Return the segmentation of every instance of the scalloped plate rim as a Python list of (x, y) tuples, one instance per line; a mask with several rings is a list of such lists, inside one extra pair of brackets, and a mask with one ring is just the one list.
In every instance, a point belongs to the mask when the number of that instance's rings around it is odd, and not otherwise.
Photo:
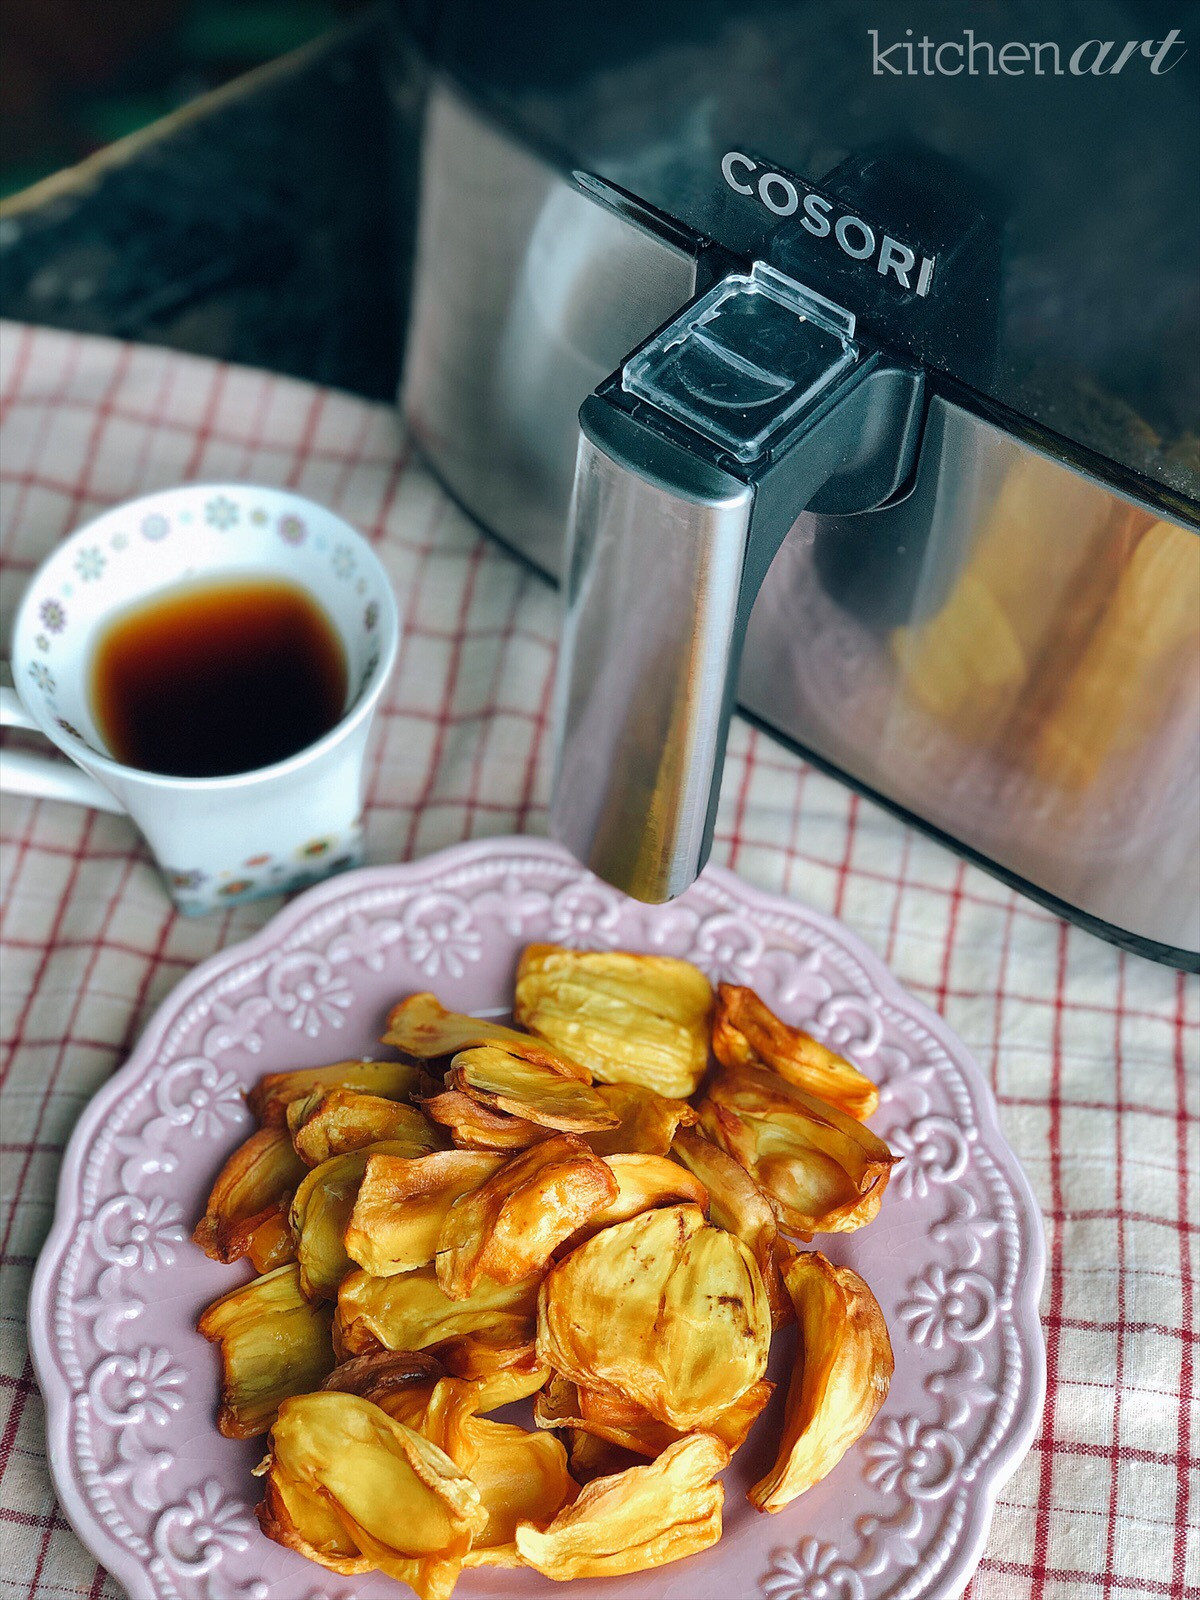
[[(69, 1470), (60, 1470), (59, 1460), (70, 1455), (71, 1386), (58, 1361), (53, 1338), (53, 1290), (70, 1245), (71, 1207), (82, 1175), (91, 1136), (123, 1091), (140, 1079), (174, 1018), (216, 975), (283, 945), (294, 930), (326, 904), (374, 887), (438, 876), (495, 854), (521, 854), (559, 864), (575, 862), (559, 845), (538, 836), (497, 836), (455, 844), (412, 861), (359, 868), (321, 882), (291, 899), (255, 933), (206, 957), (162, 998), (126, 1061), (88, 1101), (70, 1134), (56, 1185), (54, 1219), (35, 1263), (27, 1316), (28, 1348), (46, 1415), (47, 1460), (58, 1502), (80, 1542), (127, 1590), (132, 1600), (156, 1600), (153, 1589), (142, 1584), (146, 1566), (99, 1522)], [(790, 916), (814, 926), (857, 959), (877, 991), (915, 1013), (961, 1069), (992, 1158), (998, 1162), (1022, 1205), (1028, 1228), (1026, 1271), (1014, 1299), (1014, 1318), (1026, 1333), (1042, 1333), (1038, 1306), (1048, 1258), (1041, 1210), (1025, 1172), (1001, 1128), (994, 1094), (974, 1056), (938, 1014), (904, 988), (879, 955), (844, 923), (789, 896), (756, 887), (725, 867), (710, 863), (700, 880), (739, 902), (775, 916)], [(1032, 1445), (1043, 1412), (1046, 1384), (1045, 1337), (1028, 1337), (1030, 1366), (1019, 1404), (957, 1540), (956, 1552), (926, 1600), (953, 1600), (963, 1592), (981, 1559), (999, 1494)]]

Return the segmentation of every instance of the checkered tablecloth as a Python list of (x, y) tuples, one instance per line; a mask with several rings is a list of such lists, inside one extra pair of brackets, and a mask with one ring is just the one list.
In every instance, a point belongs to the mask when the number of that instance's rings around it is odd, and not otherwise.
[[(752, 881), (840, 916), (888, 961), (904, 984), (943, 1014), (983, 1065), (1046, 1217), (1050, 1263), (1042, 1307), (1050, 1375), (1043, 1424), (1029, 1457), (1003, 1491), (972, 1600), (1200, 1599), (1200, 1420), (1196, 1400), (1196, 1255), (1200, 1230), (1199, 985), (1067, 926), (739, 723), (732, 733), (714, 855)], [(556, 596), (476, 530), (410, 454), (390, 409), (276, 377), (150, 348), (6, 325), (0, 339), (0, 524), (5, 629), (30, 571), (56, 540), (110, 503), (186, 479), (250, 480), (292, 487), (333, 507), (371, 537), (394, 582), (405, 620), (402, 653), (380, 724), (369, 785), (368, 856), (374, 862), (402, 860), (472, 836), (544, 830), (546, 729), (557, 625)], [(0, 1597), (118, 1599), (120, 1591), (80, 1546), (57, 1505), (45, 1465), (42, 1409), (26, 1352), (25, 1307), (31, 1271), (50, 1222), (59, 1159), (81, 1106), (126, 1056), (153, 1010), (196, 962), (259, 927), (278, 907), (270, 900), (194, 921), (173, 915), (145, 848), (129, 823), (111, 815), (5, 797), (3, 811), (0, 1409)]]

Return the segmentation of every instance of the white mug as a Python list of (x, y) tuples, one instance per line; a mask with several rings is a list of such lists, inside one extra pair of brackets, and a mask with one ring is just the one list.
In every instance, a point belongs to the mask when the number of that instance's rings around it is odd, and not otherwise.
[[(189, 484), (114, 507), (60, 543), (32, 579), (16, 615), (11, 655), (16, 692), (0, 688), (2, 722), (40, 731), (76, 765), (26, 751), (0, 751), (0, 788), (127, 812), (146, 837), (180, 911), (197, 913), (300, 886), (360, 861), (364, 765), (369, 727), (397, 655), (399, 629), (396, 606), (386, 574), (368, 543), (347, 522), (309, 500), (282, 490), (235, 484)], [(213, 778), (173, 777), (139, 769), (115, 759), (95, 721), (91, 694), (94, 650), (100, 634), (117, 613), (186, 582), (241, 576), (286, 578), (314, 598), (341, 640), (347, 667), (347, 700), (341, 718), (327, 733), (294, 755), (259, 769)]]

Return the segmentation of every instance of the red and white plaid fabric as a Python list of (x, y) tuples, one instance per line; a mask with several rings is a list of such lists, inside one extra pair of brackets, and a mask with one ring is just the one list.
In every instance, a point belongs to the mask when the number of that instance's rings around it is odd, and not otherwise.
[[(903, 983), (944, 1015), (990, 1074), (1007, 1131), (1046, 1212), (1050, 1267), (1042, 1306), (1050, 1377), (1043, 1424), (1030, 1456), (1002, 1492), (986, 1553), (968, 1593), (976, 1600), (1200, 1599), (1200, 1423), (1195, 1390), (1200, 1111), (1197, 1106), (1200, 985), (1070, 928), (739, 723), (732, 733), (714, 856), (754, 882), (841, 916), (889, 962)], [(544, 829), (547, 719), (557, 626), (556, 596), (477, 531), (409, 454), (391, 410), (297, 382), (160, 350), (10, 325), (0, 329), (0, 538), (5, 629), (29, 572), (56, 540), (109, 504), (184, 479), (236, 479), (290, 486), (338, 510), (372, 539), (394, 582), (404, 617), (404, 644), (380, 728), (369, 790), (368, 857), (399, 861), (469, 837)], [(270, 900), (194, 921), (174, 916), (145, 849), (128, 821), (64, 805), (5, 798), (3, 812), (2, 1028), (4, 1045), (0, 1230), (0, 1597), (118, 1599), (120, 1591), (79, 1545), (57, 1505), (47, 1472), (41, 1406), (26, 1352), (25, 1309), (30, 1273), (51, 1219), (59, 1159), (81, 1105), (124, 1059), (154, 1009), (195, 962), (259, 927), (278, 906)]]

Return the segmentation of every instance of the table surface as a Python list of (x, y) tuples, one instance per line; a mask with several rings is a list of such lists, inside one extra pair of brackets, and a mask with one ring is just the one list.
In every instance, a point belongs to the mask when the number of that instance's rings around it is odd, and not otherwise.
[[(1066, 1600), (1094, 1595), (1200, 1600), (1195, 1288), (1200, 1180), (1200, 985), (1063, 923), (740, 723), (734, 724), (713, 856), (755, 882), (841, 917), (888, 961), (904, 984), (943, 1014), (983, 1065), (997, 1094), (1002, 1122), (1045, 1210), (1050, 1264), (1043, 1300), (1049, 1379), (1043, 1424), (1029, 1457), (1002, 1492), (986, 1554), (968, 1592), (977, 1600)], [(267, 373), (143, 346), (6, 323), (0, 330), (0, 622), (5, 634), (27, 575), (56, 540), (109, 504), (179, 480), (229, 478), (290, 486), (337, 509), (372, 539), (396, 587), (406, 628), (401, 657), (379, 725), (370, 772), (367, 841), (370, 861), (405, 860), (467, 837), (545, 830), (547, 716), (558, 620), (554, 593), (479, 533), (411, 456), (390, 408)], [(197, 961), (258, 928), (278, 906), (270, 900), (194, 921), (173, 915), (145, 848), (126, 820), (58, 804), (5, 798), (2, 821), (0, 1222), (0, 1597), (116, 1599), (120, 1591), (79, 1545), (56, 1503), (46, 1468), (42, 1408), (27, 1357), (24, 1323), (29, 1277), (51, 1218), (60, 1155), (82, 1104), (124, 1059), (154, 1009)]]

